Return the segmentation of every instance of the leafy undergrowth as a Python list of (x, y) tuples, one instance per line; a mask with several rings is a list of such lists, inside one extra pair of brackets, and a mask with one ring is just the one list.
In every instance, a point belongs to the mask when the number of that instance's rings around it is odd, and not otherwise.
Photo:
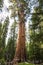
[(20, 63), (17, 65), (43, 65), (43, 64), (33, 64), (26, 62), (24, 63)]
[(26, 63), (20, 63), (17, 65), (36, 65), (34, 64), (33, 64), (25, 62)]

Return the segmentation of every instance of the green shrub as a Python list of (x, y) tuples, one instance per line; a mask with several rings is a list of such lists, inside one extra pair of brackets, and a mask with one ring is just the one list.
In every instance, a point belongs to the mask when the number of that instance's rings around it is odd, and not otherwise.
[(0, 59), (0, 65), (5, 65), (5, 60), (4, 59)]

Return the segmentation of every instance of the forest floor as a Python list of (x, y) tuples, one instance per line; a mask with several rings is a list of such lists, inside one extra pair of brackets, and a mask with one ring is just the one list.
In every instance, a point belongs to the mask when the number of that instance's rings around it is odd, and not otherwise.
[(25, 62), (27, 63), (20, 63), (17, 65), (43, 65), (43, 64), (33, 64), (29, 63)]

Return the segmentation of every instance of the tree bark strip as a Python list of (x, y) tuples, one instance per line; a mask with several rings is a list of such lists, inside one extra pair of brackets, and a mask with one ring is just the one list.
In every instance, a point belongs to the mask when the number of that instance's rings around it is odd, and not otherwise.
[(24, 19), (25, 21), (24, 17), (24, 13), (23, 9), (18, 12), (19, 20), (19, 27), (18, 36), (18, 40), (17, 44), (16, 49), (14, 60), (14, 62), (24, 62), (26, 59), (26, 55), (25, 42), (25, 23)]

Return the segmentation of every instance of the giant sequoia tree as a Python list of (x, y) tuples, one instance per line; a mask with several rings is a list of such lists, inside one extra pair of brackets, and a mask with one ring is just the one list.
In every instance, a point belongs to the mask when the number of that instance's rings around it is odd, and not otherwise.
[[(18, 36), (18, 40), (16, 48), (15, 56), (14, 60), (15, 58), (15, 61), (25, 61), (26, 60), (26, 56), (25, 45), (25, 21), (24, 16), (25, 18), (24, 13), (24, 4), (22, 0), (19, 7), (20, 7), (20, 10), (18, 11), (19, 21), (19, 29)], [(24, 0), (24, 2), (25, 2), (25, 1)]]
[[(25, 24), (26, 18), (25, 18), (28, 11), (29, 13), (29, 5), (28, 7), (29, 3), (29, 0), (25, 1), (27, 0), (13, 0), (15, 1), (11, 0), (14, 4), (14, 6), (16, 2), (16, 14), (18, 15), (19, 23), (19, 28), (17, 41), (16, 51), (15, 54), (14, 61), (21, 62), (26, 60), (26, 56), (25, 43)], [(14, 11), (14, 13), (15, 13), (15, 12)]]

